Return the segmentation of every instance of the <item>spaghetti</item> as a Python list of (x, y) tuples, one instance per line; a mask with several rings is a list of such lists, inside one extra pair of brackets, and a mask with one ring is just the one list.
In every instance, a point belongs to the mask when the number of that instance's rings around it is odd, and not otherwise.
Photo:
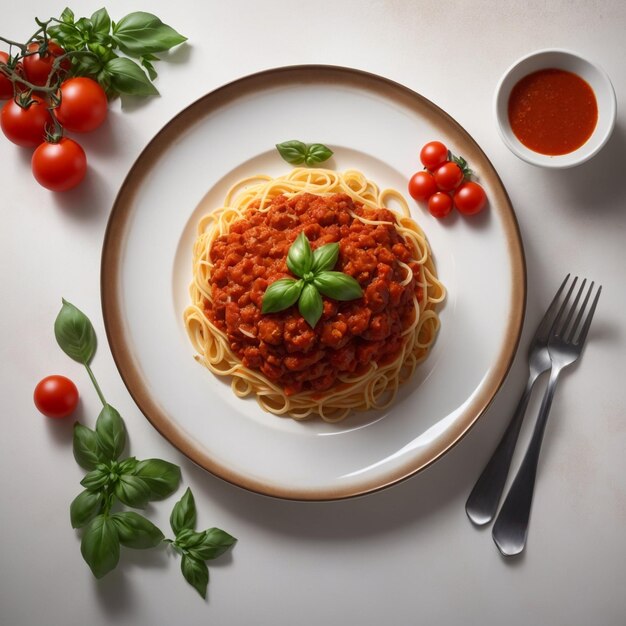
[[(440, 325), (436, 307), (445, 298), (445, 289), (437, 278), (429, 246), (422, 229), (411, 219), (408, 206), (400, 193), (391, 189), (381, 190), (356, 169), (339, 173), (324, 169), (296, 168), (283, 177), (256, 176), (236, 183), (228, 193), (223, 206), (200, 219), (193, 251), (193, 281), (190, 288), (191, 304), (184, 312), (184, 322), (199, 361), (218, 376), (230, 376), (232, 389), (238, 397), (253, 395), (265, 410), (299, 420), (317, 415), (329, 422), (341, 420), (352, 411), (385, 408), (393, 402), (399, 386), (409, 378), (431, 348)], [(293, 306), (290, 311), (265, 315), (260, 312), (263, 292), (272, 281), (289, 275), (285, 262), (289, 246), (303, 230), (314, 248), (334, 240), (341, 244), (337, 269), (354, 276), (364, 291), (363, 299), (339, 303), (325, 299), (322, 319), (311, 330)], [(398, 205), (399, 213), (384, 207)]]

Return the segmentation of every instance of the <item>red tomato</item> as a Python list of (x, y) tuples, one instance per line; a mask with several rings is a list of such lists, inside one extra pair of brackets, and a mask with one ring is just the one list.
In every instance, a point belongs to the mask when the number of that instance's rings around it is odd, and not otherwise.
[(43, 143), (34, 151), (32, 159), (32, 171), (35, 178), (42, 186), (53, 191), (66, 191), (78, 185), (84, 178), (87, 168), (87, 162), (85, 153), (82, 147), (72, 139), (63, 138), (54, 143), (48, 142)]
[[(27, 47), (27, 54), (23, 60), (24, 69), (27, 80), (36, 85), (45, 85), (51, 72), (54, 61), (58, 57), (65, 54), (65, 50), (53, 41), (48, 41), (46, 52), (42, 56), (39, 52), (41, 46), (44, 42), (32, 42)], [(71, 65), (71, 61), (67, 58), (62, 61), (60, 65), (61, 70), (66, 71), (70, 69)]]
[(38, 410), (47, 417), (54, 418), (61, 418), (69, 416), (77, 407), (79, 396), (76, 386), (70, 379), (60, 375), (51, 375), (41, 380), (37, 385), (34, 391), (34, 402)]
[(433, 141), (424, 145), (420, 152), (420, 159), (422, 163), (428, 170), (433, 171), (443, 164), (448, 160), (448, 149), (444, 144), (438, 141)]
[(431, 196), (428, 201), (428, 208), (430, 213), (437, 218), (442, 218), (448, 215), (452, 208), (452, 198), (447, 193), (437, 192)]
[(464, 175), (460, 167), (456, 163), (449, 161), (437, 168), (433, 174), (436, 184), (441, 191), (451, 191), (460, 185), (463, 180)]
[(424, 201), (437, 191), (437, 186), (433, 177), (429, 172), (422, 170), (413, 175), (409, 182), (408, 189), (411, 196), (416, 200)]
[(484, 208), (487, 199), (486, 194), (482, 186), (475, 182), (470, 181), (463, 184), (454, 192), (454, 203), (460, 213), (467, 215), (472, 215), (478, 213)]
[(23, 108), (12, 99), (4, 104), (0, 113), (0, 125), (7, 138), (15, 144), (25, 147), (35, 147), (44, 141), (46, 128), (53, 125), (53, 121), (45, 102), (39, 96), (32, 96), (33, 101), (27, 108)]
[[(13, 97), (13, 85), (11, 81), (5, 74), (0, 71), (0, 99), (7, 99)], [(0, 51), (0, 62), (5, 64), (8, 62), (9, 58), (8, 54), (4, 51)]]
[(78, 77), (67, 80), (60, 87), (61, 104), (55, 109), (55, 115), (63, 127), (74, 132), (89, 132), (100, 126), (106, 118), (108, 106), (107, 97), (101, 86), (95, 81), (86, 77)]

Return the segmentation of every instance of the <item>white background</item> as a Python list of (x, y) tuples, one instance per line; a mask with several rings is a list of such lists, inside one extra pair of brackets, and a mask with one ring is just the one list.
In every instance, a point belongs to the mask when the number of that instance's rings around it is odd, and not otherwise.
[[(108, 2), (113, 20), (133, 10), (150, 10), (190, 39), (158, 65), (160, 97), (112, 107), (105, 126), (82, 140), (90, 162), (89, 177), (79, 189), (58, 196), (40, 188), (30, 175), (30, 153), (0, 139), (0, 265), (2, 272), (1, 360), (2, 432), (0, 439), (0, 623), (9, 626), (107, 624), (363, 624), (622, 626), (626, 621), (626, 436), (624, 362), (626, 196), (623, 171), (626, 148), (626, 117), (621, 107), (626, 91), (626, 5), (620, 1), (445, 2), (368, 1), (152, 2)], [(522, 346), (504, 388), (472, 431), (451, 451), (428, 470), (389, 490), (355, 500), (312, 504), (276, 500), (242, 491), (200, 470), (164, 441), (135, 407), (119, 377), (107, 345), (100, 308), (99, 264), (102, 241), (110, 208), (127, 171), (150, 138), (180, 109), (221, 84), (262, 69), (303, 62), (352, 66), (401, 82), (440, 105), (471, 133), (495, 165), (516, 208), (526, 252), (529, 294)], [(78, 533), (70, 528), (68, 508), (83, 475), (71, 454), (72, 419), (58, 423), (40, 416), (31, 403), (35, 383), (47, 374), (62, 373), (77, 381), (82, 398), (77, 418), (92, 427), (100, 405), (83, 370), (58, 349), (51, 329), (63, 296), (78, 305), (93, 321), (101, 344), (92, 366), (107, 396), (125, 418), (130, 437), (130, 452), (140, 458), (159, 457), (178, 463), (197, 500), (200, 527), (220, 526), (240, 539), (232, 552), (212, 564), (207, 602), (182, 580), (177, 558), (165, 551), (124, 552), (119, 568), (96, 582), (80, 555)], [(525, 349), (544, 307), (567, 271), (597, 280), (605, 287), (582, 361), (566, 372), (554, 404), (543, 447), (527, 552), (514, 561), (501, 558), (487, 530), (473, 529), (462, 510), (465, 499), (504, 428), (526, 378)], [(492, 114), (493, 91), (503, 71), (520, 56), (544, 47), (566, 47), (601, 64), (611, 77), (618, 97), (618, 122), (611, 141), (593, 161), (570, 171), (543, 171), (516, 159), (500, 141)], [(3, 36), (22, 40), (35, 29), (33, 18), (59, 15), (65, 3), (34, 1), (5, 6), (0, 30)], [(149, 507), (148, 514), (164, 530), (176, 494)], [(71, 6), (78, 15), (89, 15), (101, 4), (86, 2)]]

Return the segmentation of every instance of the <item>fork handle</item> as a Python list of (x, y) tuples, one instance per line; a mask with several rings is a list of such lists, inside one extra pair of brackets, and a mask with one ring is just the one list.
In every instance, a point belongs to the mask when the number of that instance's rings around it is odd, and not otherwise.
[(466, 512), (471, 521), (477, 525), (484, 525), (492, 520), (497, 509), (504, 487), (530, 395), (533, 386), (540, 374), (531, 372), (514, 414), (498, 445), (476, 483), (466, 502)]
[(525, 547), (540, 451), (544, 433), (561, 369), (553, 366), (550, 378), (528, 448), (494, 525), (492, 533), (493, 538), (500, 552), (506, 556), (511, 556), (521, 553)]

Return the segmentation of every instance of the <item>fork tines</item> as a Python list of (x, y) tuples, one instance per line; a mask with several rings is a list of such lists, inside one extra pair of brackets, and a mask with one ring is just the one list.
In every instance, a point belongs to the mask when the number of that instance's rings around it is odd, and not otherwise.
[(569, 343), (576, 345), (580, 345), (584, 343), (602, 290), (602, 286), (599, 286), (590, 308), (581, 327), (581, 323), (594, 288), (595, 283), (592, 281), (585, 294), (583, 302), (579, 309), (575, 319), (572, 321), (580, 300), (585, 290), (587, 279), (583, 280), (577, 292), (574, 300), (564, 320), (561, 319), (576, 285), (579, 277), (575, 276), (565, 298), (553, 323), (554, 332), (553, 336)]

